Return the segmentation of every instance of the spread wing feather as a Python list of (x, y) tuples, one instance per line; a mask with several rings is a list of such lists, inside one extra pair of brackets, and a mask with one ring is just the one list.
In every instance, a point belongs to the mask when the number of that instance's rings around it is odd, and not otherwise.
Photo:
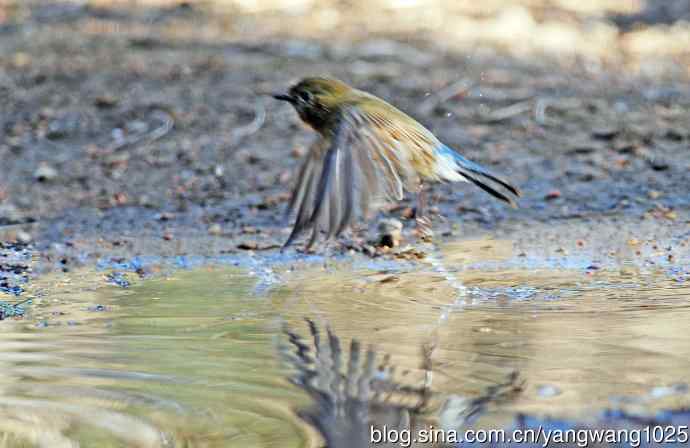
[(405, 152), (397, 150), (398, 143), (386, 133), (378, 130), (374, 121), (360, 113), (354, 108), (342, 110), (341, 120), (332, 139), (322, 138), (313, 145), (299, 172), (299, 176), (288, 209), (288, 215), (296, 213), (296, 220), (292, 231), (284, 247), (289, 246), (303, 231), (312, 230), (312, 235), (307, 247), (311, 247), (321, 232), (325, 232), (328, 238), (335, 237), (357, 220), (366, 218), (369, 212), (385, 204), (401, 200), (405, 189), (417, 181), (412, 166), (396, 155)]

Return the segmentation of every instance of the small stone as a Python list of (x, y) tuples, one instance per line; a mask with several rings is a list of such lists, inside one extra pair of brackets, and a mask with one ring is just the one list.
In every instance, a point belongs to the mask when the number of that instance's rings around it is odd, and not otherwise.
[(111, 108), (117, 105), (119, 101), (116, 97), (108, 95), (102, 95), (94, 98), (94, 105), (98, 108), (104, 109)]
[(376, 250), (373, 246), (369, 245), (363, 245), (362, 247), (362, 251), (367, 255), (371, 257), (375, 257), (377, 254)]
[(377, 281), (382, 284), (389, 283), (397, 282), (399, 279), (399, 277), (395, 275), (387, 275)]
[(243, 242), (237, 245), (237, 248), (243, 250), (251, 250), (249, 251), (255, 250), (258, 248), (258, 244), (254, 241), (246, 241), (248, 242)]
[(47, 182), (55, 179), (58, 175), (58, 171), (50, 165), (45, 164), (41, 164), (34, 173), (34, 178), (40, 182)]
[(22, 52), (16, 52), (13, 56), (12, 61), (13, 65), (17, 68), (23, 68), (30, 64), (31, 62), (31, 57), (29, 54)]
[(571, 145), (570, 149), (567, 152), (567, 154), (572, 155), (584, 155), (593, 153), (599, 151), (603, 149), (603, 145), (599, 142), (600, 143), (585, 141), (577, 142)]
[(141, 194), (137, 199), (137, 204), (143, 207), (154, 208), (155, 204), (152, 199), (152, 198), (145, 194)]
[(118, 192), (113, 195), (113, 202), (117, 205), (121, 206), (127, 204), (128, 200), (128, 199), (127, 195), (123, 192)]
[(235, 155), (236, 158), (241, 161), (252, 165), (257, 163), (262, 159), (258, 155), (250, 151), (245, 149), (241, 149), (236, 152)]
[(213, 224), (208, 227), (208, 232), (210, 235), (217, 236), (222, 234), (222, 228), (220, 224), (216, 223)]
[(16, 241), (19, 243), (23, 244), (27, 244), (31, 242), (32, 240), (32, 236), (27, 232), (23, 231), (19, 231), (16, 235)]
[(10, 224), (15, 224), (23, 221), (23, 215), (20, 211), (18, 207), (13, 204), (9, 203), (0, 204), (0, 216), (5, 223)]
[(307, 152), (305, 148), (301, 146), (297, 146), (292, 149), (292, 150), (290, 154), (293, 158), (301, 158), (306, 155), (306, 151)]
[(397, 247), (400, 243), (402, 239), (402, 234), (403, 224), (399, 220), (391, 218), (392, 219), (385, 219), (380, 222), (378, 227), (379, 233), (379, 245), (389, 247)]
[(670, 166), (668, 162), (658, 157), (652, 157), (648, 159), (648, 162), (651, 168), (655, 171), (663, 171), (667, 170), (671, 167)]
[(292, 177), (292, 173), (290, 171), (286, 170), (282, 172), (281, 172), (279, 176), (278, 177), (278, 183), (282, 185), (287, 184), (289, 183)]
[(411, 219), (414, 217), (415, 213), (415, 209), (411, 207), (406, 207), (402, 209), (400, 214), (401, 218), (406, 219)]
[(592, 130), (592, 136), (597, 139), (604, 140), (611, 140), (619, 134), (620, 130), (616, 128), (601, 128)]
[(554, 200), (560, 198), (562, 195), (560, 191), (558, 190), (552, 190), (546, 194), (544, 198), (546, 200)]
[(678, 142), (683, 140), (685, 137), (681, 131), (674, 129), (668, 129), (665, 136), (667, 139)]
[(67, 136), (69, 131), (68, 124), (61, 120), (52, 120), (48, 125), (46, 133), (46, 138), (53, 140), (61, 139)]

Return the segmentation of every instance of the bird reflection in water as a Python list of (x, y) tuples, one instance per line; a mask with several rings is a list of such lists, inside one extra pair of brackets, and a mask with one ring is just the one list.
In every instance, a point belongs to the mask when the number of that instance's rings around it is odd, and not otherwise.
[[(422, 346), (420, 367), (425, 374), (423, 384), (416, 385), (404, 384), (405, 372), (399, 373), (389, 356), (381, 356), (370, 346), (365, 349), (358, 340), (352, 339), (349, 346), (349, 355), (343, 350), (339, 337), (326, 325), (325, 335), (314, 321), (307, 320), (311, 338), (306, 339), (287, 326), (283, 329), (288, 342), (281, 343), (280, 351), (284, 360), (294, 370), (289, 380), (310, 395), (313, 402), (312, 406), (297, 410), (298, 415), (320, 433), (329, 448), (356, 448), (374, 446), (415, 446), (414, 437), (409, 438), (410, 444), (401, 445), (401, 438), (438, 428), (458, 434), (485, 412), (491, 403), (509, 401), (521, 392), (523, 385), (516, 371), (511, 373), (503, 383), (491, 386), (479, 397), (469, 398), (456, 395), (440, 396), (431, 389), (433, 345)], [(438, 439), (435, 443), (422, 445), (442, 447), (450, 445)], [(393, 435), (397, 440), (386, 438), (386, 434)]]

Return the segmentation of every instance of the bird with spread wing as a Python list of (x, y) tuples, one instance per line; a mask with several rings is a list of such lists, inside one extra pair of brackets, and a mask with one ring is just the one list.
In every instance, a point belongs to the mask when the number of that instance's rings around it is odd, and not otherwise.
[[(294, 107), (301, 119), (315, 130), (320, 136), (311, 148), (299, 171), (298, 177), (287, 212), (296, 215), (294, 227), (284, 247), (288, 246), (306, 230), (312, 232), (307, 248), (311, 247), (323, 231), (328, 239), (335, 237), (355, 222), (367, 219), (370, 212), (390, 203), (402, 200), (405, 191), (420, 192), (424, 183), (469, 181), (491, 195), (513, 206), (520, 193), (517, 188), (478, 164), (469, 160), (439, 140), (428, 130), (414, 119), (376, 96), (353, 88), (338, 80), (321, 77), (311, 77), (304, 79), (290, 88), (288, 93), (272, 95), (277, 99), (288, 102)], [(425, 201), (420, 200), (416, 212), (418, 225), (429, 226), (422, 209)]]
[[(298, 415), (321, 434), (328, 448), (363, 448), (373, 446), (400, 447), (400, 443), (372, 443), (372, 430), (415, 431), (424, 428), (439, 427), (448, 430), (458, 431), (472, 424), (492, 406), (509, 402), (520, 396), (525, 384), (516, 371), (511, 372), (504, 382), (492, 385), (475, 397), (433, 392), (430, 386), (434, 371), (432, 360), (433, 345), (421, 346), (420, 368), (426, 373), (422, 384), (415, 385), (406, 375), (407, 371), (392, 363), (389, 356), (379, 354), (371, 346), (366, 348), (355, 338), (346, 346), (328, 325), (325, 332), (312, 320), (307, 319), (310, 337), (304, 338), (287, 325), (283, 328), (288, 340), (280, 343), (280, 355), (292, 371), (289, 377), (291, 382), (306, 392), (312, 400), (311, 405), (298, 409)], [(406, 446), (432, 446), (440, 448), (449, 445), (420, 443)]]

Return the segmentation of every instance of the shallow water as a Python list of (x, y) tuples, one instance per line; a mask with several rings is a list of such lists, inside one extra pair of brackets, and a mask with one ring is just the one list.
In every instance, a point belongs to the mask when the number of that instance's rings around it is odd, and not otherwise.
[(508, 242), (482, 241), (451, 245), (419, 265), (344, 261), (255, 269), (205, 266), (139, 282), (127, 289), (102, 285), (102, 273), (76, 273), (45, 286), (48, 326), (35, 324), (44, 320), (5, 322), (0, 327), (0, 446), (199, 447), (320, 446), (315, 434), (295, 417), (292, 409), (308, 402), (301, 392), (287, 383), (276, 355), (276, 340), (284, 320), (302, 331), (304, 316), (328, 322), (342, 339), (356, 337), (392, 355), (393, 363), (409, 371), (404, 381), (414, 385), (422, 382), (420, 346), (433, 345), (433, 390), (472, 397), (518, 370), (526, 388), (515, 400), (492, 407), (477, 425), (508, 425), (518, 412), (590, 420), (607, 407), (643, 414), (690, 404), (686, 383), (690, 369), (690, 287), (686, 273), (660, 268), (548, 269), (548, 263), (516, 259)]

